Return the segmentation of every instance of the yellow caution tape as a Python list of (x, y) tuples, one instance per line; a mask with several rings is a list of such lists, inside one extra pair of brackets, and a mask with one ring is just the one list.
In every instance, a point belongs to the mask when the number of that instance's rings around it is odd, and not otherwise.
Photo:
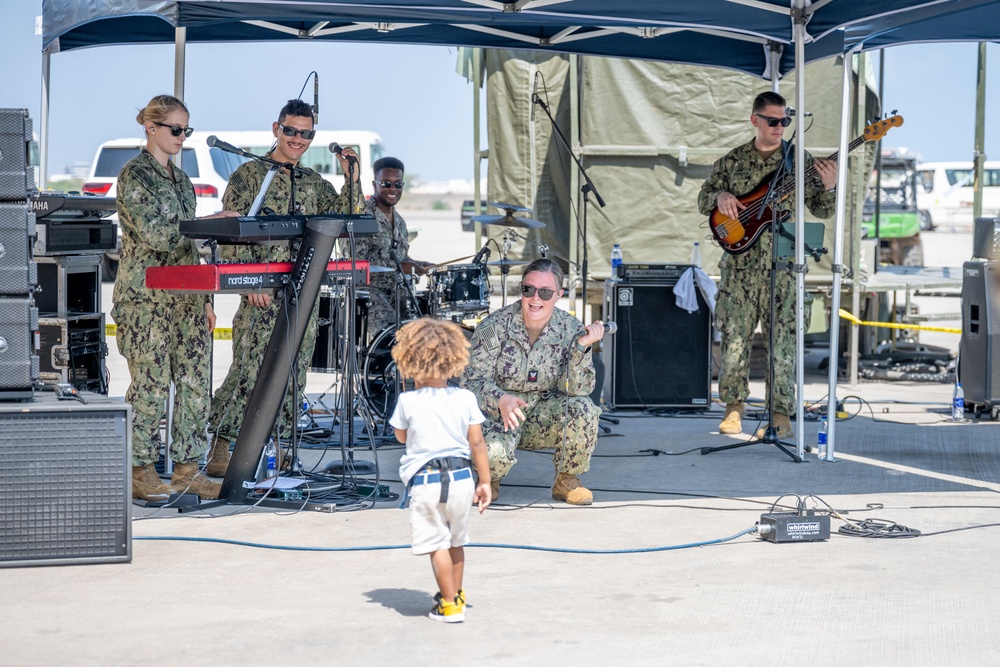
[(936, 327), (923, 325), (882, 322), (874, 322), (862, 321), (844, 309), (840, 309), (839, 314), (841, 318), (860, 326), (870, 326), (883, 328), (930, 331), (948, 333), (961, 334), (963, 330), (956, 328)]
[[(218, 327), (213, 331), (213, 338), (216, 340), (232, 340), (232, 328)], [(113, 323), (106, 323), (106, 337), (116, 337), (117, 325)]]

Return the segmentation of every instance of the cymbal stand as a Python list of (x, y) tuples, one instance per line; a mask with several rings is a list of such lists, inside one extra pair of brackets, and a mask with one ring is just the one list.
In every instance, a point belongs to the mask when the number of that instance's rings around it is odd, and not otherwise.
[(550, 255), (565, 262), (570, 266), (579, 269), (579, 263), (574, 262), (551, 250), (550, 246), (546, 244), (540, 244), (531, 239), (519, 234), (512, 229), (509, 230), (510, 235), (516, 239), (521, 240), (537, 248), (541, 258), (546, 258)]
[(501, 252), (501, 279), (502, 307), (507, 306), (507, 277), (511, 267), (506, 263), (507, 256), (513, 241), (517, 236), (512, 230), (506, 229), (504, 233), (504, 240)]

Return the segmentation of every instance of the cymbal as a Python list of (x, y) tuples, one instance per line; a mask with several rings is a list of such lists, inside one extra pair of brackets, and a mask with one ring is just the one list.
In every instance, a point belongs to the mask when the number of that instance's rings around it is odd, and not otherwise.
[(499, 267), (508, 266), (506, 267), (513, 266), (525, 265), (530, 263), (526, 261), (506, 259), (496, 260), (497, 261), (488, 262), (488, 266), (501, 266)]
[(531, 228), (544, 228), (546, 223), (533, 219), (517, 217), (510, 215), (480, 215), (471, 217), (474, 222), (478, 222), (485, 225), (499, 225), (508, 227)]
[(510, 212), (518, 211), (519, 212), (531, 212), (531, 209), (526, 207), (498, 202), (488, 202), (488, 205), (503, 210)]

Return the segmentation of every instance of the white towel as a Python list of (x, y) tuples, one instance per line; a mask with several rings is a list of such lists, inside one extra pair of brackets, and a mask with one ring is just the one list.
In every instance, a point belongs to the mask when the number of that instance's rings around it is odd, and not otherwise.
[(691, 313), (697, 311), (699, 307), (695, 291), (695, 282), (710, 310), (714, 314), (716, 299), (717, 288), (714, 282), (700, 267), (690, 267), (682, 274), (674, 288), (675, 300), (677, 306)]

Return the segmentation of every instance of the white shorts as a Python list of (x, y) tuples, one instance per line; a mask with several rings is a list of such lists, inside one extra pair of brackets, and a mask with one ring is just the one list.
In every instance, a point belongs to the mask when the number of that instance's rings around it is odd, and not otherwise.
[(421, 555), (449, 548), (463, 546), (469, 542), (467, 527), (475, 490), (474, 480), (470, 477), (463, 479), (450, 481), (447, 503), (439, 503), (441, 488), (440, 482), (410, 486), (410, 513), (412, 554)]

